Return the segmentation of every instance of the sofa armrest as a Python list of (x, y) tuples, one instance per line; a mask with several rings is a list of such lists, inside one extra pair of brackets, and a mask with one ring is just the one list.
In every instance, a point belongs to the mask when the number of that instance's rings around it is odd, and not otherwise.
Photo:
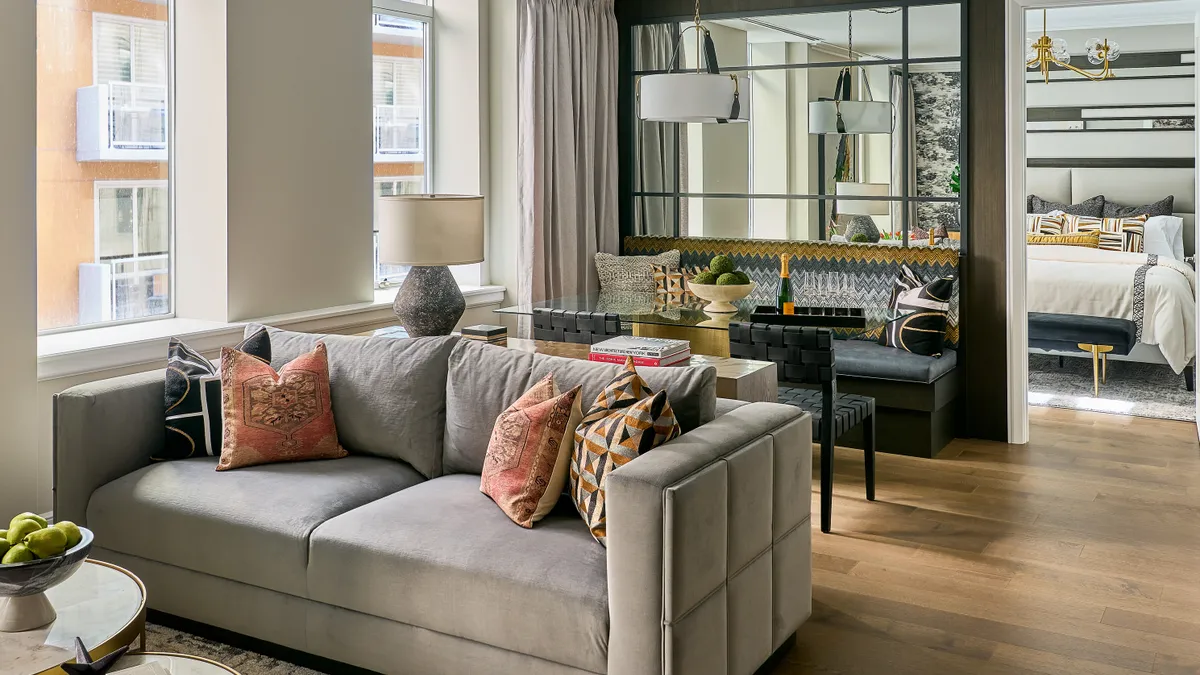
[(610, 675), (751, 673), (811, 615), (811, 416), (794, 407), (771, 403), (753, 403), (736, 409), (614, 470), (607, 478), (605, 491), (610, 632), (608, 650)]
[(715, 416), (719, 417), (748, 404), (747, 402), (738, 400), (718, 398), (716, 402), (715, 412)]
[(53, 397), (54, 515), (57, 520), (71, 520), (82, 525), (86, 524), (86, 509), (92, 493), (99, 487), (147, 465), (152, 454), (161, 449), (165, 441), (165, 370), (160, 370), (88, 383), (73, 387)]

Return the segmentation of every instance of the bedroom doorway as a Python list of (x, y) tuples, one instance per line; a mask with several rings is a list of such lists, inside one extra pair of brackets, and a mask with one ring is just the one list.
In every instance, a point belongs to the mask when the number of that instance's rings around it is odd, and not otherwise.
[(1192, 0), (1131, 0), (1109, 3), (1010, 0), (1009, 27), (1009, 187), (1010, 221), (1010, 441), (1027, 441), (1028, 405), (1197, 422), (1194, 370), (1198, 342), (1194, 262), (1196, 250), (1196, 17), (1200, 4)]

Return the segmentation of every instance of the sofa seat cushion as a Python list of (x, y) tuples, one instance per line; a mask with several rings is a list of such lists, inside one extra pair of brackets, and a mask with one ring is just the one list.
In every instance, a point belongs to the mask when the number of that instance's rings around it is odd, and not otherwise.
[(313, 600), (530, 655), (593, 672), (606, 671), (608, 623), (606, 555), (604, 548), (593, 539), (584, 522), (566, 500), (530, 530), (514, 524), (480, 489), (479, 475), (442, 476), (350, 511), (321, 525), (312, 534), (308, 581)]
[(837, 340), (834, 344), (837, 375), (892, 380), (929, 384), (953, 370), (957, 364), (957, 355), (954, 349), (945, 348), (941, 357), (932, 357), (915, 354), (899, 349), (880, 345), (875, 342), (859, 340)]
[(92, 496), (87, 509), (87, 524), (94, 532), (98, 543), (107, 549), (301, 597), (307, 597), (308, 538), (314, 529), (326, 520), (425, 480), (407, 464), (379, 458), (353, 456), (340, 459), (255, 466), (217, 473), (213, 458), (189, 459), (151, 465), (100, 487)]

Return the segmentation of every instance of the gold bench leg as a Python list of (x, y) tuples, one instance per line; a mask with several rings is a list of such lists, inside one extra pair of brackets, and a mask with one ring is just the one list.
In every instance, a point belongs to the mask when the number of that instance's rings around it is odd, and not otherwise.
[(1107, 374), (1107, 354), (1113, 350), (1113, 346), (1101, 345), (1097, 345), (1086, 343), (1077, 343), (1079, 349), (1091, 353), (1093, 361), (1094, 389), (1094, 396), (1098, 398), (1100, 385), (1102, 379), (1106, 384)]

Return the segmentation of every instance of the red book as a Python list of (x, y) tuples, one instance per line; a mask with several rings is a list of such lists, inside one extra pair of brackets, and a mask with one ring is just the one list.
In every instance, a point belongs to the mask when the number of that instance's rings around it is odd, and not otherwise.
[[(686, 365), (691, 358), (690, 349), (663, 359), (647, 357), (633, 357), (635, 366), (648, 367), (664, 367), (680, 365)], [(593, 352), (589, 354), (589, 361), (617, 364), (621, 365), (625, 364), (627, 356), (620, 355), (597, 353)]]

